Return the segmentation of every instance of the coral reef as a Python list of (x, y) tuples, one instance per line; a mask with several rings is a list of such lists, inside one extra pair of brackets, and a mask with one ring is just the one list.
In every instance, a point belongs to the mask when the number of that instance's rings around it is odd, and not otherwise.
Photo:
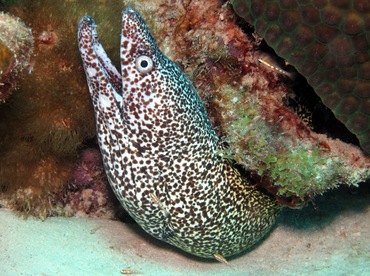
[(13, 17), (12, 15), (0, 12), (0, 102), (4, 102), (16, 87), (21, 77), (22, 71), (29, 66), (29, 62), (33, 47), (33, 37), (30, 29), (18, 18)]
[(237, 14), (256, 27), (256, 31), (276, 52), (280, 56), (296, 67), (299, 72), (304, 75), (320, 97), (325, 105), (333, 111), (336, 117), (346, 125), (348, 129), (356, 135), (360, 141), (361, 147), (370, 154), (370, 39), (369, 35), (370, 27), (370, 4), (367, 0), (347, 1), (300, 1), (296, 0), (290, 1), (274, 0), (270, 1), (248, 0), (233, 0), (231, 2)]
[[(247, 176), (276, 195), (281, 203), (290, 206), (299, 206), (318, 194), (342, 184), (354, 185), (369, 178), (370, 159), (356, 147), (314, 132), (286, 103), (291, 93), (291, 80), (259, 63), (257, 59), (264, 54), (256, 37), (241, 30), (232, 7), (219, 0), (205, 1), (175, 1), (152, 0), (132, 3), (142, 13), (162, 51), (179, 65), (194, 83), (206, 106), (214, 127), (224, 143), (223, 156), (241, 164)], [(125, 5), (119, 0), (105, 1), (76, 1), (17, 0), (0, 2), (0, 9), (10, 15), (19, 17), (27, 26), (31, 26), (35, 44), (27, 74), (20, 74), (17, 93), (13, 93), (0, 108), (0, 196), (8, 199), (8, 206), (27, 214), (44, 217), (58, 213), (69, 214), (85, 212), (92, 216), (95, 211), (99, 213), (106, 207), (100, 199), (105, 198), (102, 178), (96, 177), (92, 183), (79, 177), (84, 157), (80, 152), (89, 147), (96, 147), (92, 138), (95, 134), (94, 117), (76, 41), (76, 28), (79, 18), (87, 14), (93, 16), (99, 24), (98, 29), (102, 43), (114, 63), (119, 65), (119, 35), (121, 10)], [(0, 44), (0, 68), (9, 68), (14, 59), (9, 48)], [(358, 57), (366, 57), (367, 50), (360, 48)], [(88, 170), (89, 174), (100, 173), (101, 169)], [(364, 96), (361, 101), (364, 107), (368, 101)], [(92, 203), (85, 204), (77, 202), (82, 199)], [(360, 40), (356, 47), (363, 45)], [(66, 210), (61, 210), (66, 203)]]
[[(35, 43), (28, 74), (23, 74), (18, 84), (19, 88), (6, 102), (0, 106), (0, 130), (2, 134), (0, 138), (0, 193), (5, 197), (10, 198), (10, 206), (24, 214), (45, 217), (59, 211), (59, 205), (63, 203), (62, 197), (66, 191), (74, 166), (78, 159), (78, 152), (85, 147), (83, 143), (95, 135), (94, 118), (79, 54), (76, 42), (76, 25), (79, 18), (87, 13), (93, 14), (97, 8), (99, 12), (98, 18), (103, 17), (101, 27), (110, 28), (109, 19), (119, 23), (120, 17), (119, 6), (124, 7), (120, 1), (113, 1), (111, 6), (98, 1), (77, 1), (53, 2), (41, 0), (39, 1), (9, 1), (1, 2), (1, 9), (12, 15), (20, 18), (27, 25), (32, 26), (32, 32)], [(113, 38), (103, 35), (101, 39), (109, 41), (108, 46), (119, 42), (119, 36)], [(28, 55), (29, 49), (20, 48), (17, 56)]]
[(244, 88), (239, 90), (226, 85), (219, 88), (218, 93), (222, 94), (218, 103), (221, 109), (227, 135), (225, 139), (229, 146), (224, 152), (226, 158), (234, 159), (250, 172), (250, 177), (266, 189), (275, 194), (279, 203), (292, 207), (298, 207), (304, 205), (316, 195), (324, 192), (341, 184), (354, 185), (369, 178), (370, 174), (369, 168), (370, 162), (363, 154), (360, 149), (336, 140), (329, 139), (324, 135), (320, 135), (313, 132), (305, 125), (297, 115), (270, 96), (268, 91), (260, 90), (258, 94), (245, 92)]
[[(260, 64), (259, 59), (262, 55), (259, 43), (253, 36), (246, 36), (236, 24), (236, 19), (229, 7), (218, 1), (209, 1), (206, 5), (196, 1), (187, 2), (174, 13), (169, 6), (162, 5), (159, 11), (162, 34), (160, 38), (164, 52), (177, 61), (192, 79), (198, 91), (204, 100), (214, 125), (226, 146), (223, 152), (224, 158), (232, 158), (247, 171), (247, 176), (253, 179), (259, 185), (273, 193), (281, 204), (293, 207), (299, 207), (311, 200), (315, 195), (320, 194), (341, 184), (354, 186), (370, 177), (370, 160), (361, 150), (356, 147), (314, 132), (295, 111), (285, 105), (292, 92), (289, 86), (291, 80), (278, 72), (269, 70)], [(171, 29), (170, 24), (181, 22), (175, 29)]]
[(96, 216), (112, 217), (113, 203), (112, 197), (109, 197), (110, 194), (108, 190), (107, 181), (103, 168), (100, 152), (96, 149), (85, 149), (80, 155), (80, 160), (72, 174), (72, 177), (67, 187), (67, 191), (63, 200), (64, 202), (64, 210), (67, 215), (88, 216), (92, 214)]

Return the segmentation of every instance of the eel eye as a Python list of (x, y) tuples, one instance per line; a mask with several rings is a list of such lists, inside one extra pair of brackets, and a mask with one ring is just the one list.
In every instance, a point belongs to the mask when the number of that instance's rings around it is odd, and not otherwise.
[(141, 73), (149, 73), (153, 68), (153, 62), (151, 58), (147, 56), (139, 56), (136, 60), (136, 66), (137, 70)]

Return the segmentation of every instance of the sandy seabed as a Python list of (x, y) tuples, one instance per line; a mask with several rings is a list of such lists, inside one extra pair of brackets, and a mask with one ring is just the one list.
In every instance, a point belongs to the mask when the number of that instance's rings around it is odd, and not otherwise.
[(207, 261), (192, 256), (152, 238), (141, 230), (136, 224), (126, 224), (116, 220), (54, 217), (43, 221), (30, 218), (26, 220), (20, 218), (9, 209), (0, 208), (0, 275), (121, 275), (121, 269), (129, 270), (145, 275), (276, 275), (370, 275), (370, 194), (368, 190), (360, 189), (354, 194), (347, 189), (328, 194), (318, 199), (315, 208), (310, 206), (300, 210), (284, 210), (275, 228), (266, 239), (244, 255), (230, 260), (228, 265), (213, 261)]

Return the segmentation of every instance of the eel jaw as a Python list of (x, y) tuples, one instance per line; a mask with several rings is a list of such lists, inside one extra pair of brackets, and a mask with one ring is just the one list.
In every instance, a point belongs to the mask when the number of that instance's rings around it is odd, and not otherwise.
[(119, 93), (122, 89), (122, 78), (118, 71), (112, 63), (102, 46), (99, 40), (96, 28), (96, 24), (91, 16), (85, 16), (80, 19), (78, 26), (78, 44), (84, 67), (90, 93), (94, 107), (95, 112), (100, 112), (109, 107), (113, 109), (117, 109), (122, 111), (122, 97)]
[(122, 78), (106, 54), (97, 36), (96, 26), (92, 17), (86, 16), (79, 21), (78, 28), (78, 43), (84, 68), (96, 119), (96, 123), (97, 135), (100, 149), (103, 156), (106, 171), (111, 184), (114, 185), (115, 179), (110, 176), (109, 172), (114, 170), (114, 153), (122, 150), (122, 148), (127, 142), (127, 138), (125, 134), (125, 127), (123, 117), (122, 97), (119, 92), (122, 88)]

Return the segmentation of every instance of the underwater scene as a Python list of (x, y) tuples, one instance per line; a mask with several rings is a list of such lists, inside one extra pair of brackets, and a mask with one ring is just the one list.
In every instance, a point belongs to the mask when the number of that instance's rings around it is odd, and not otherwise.
[(370, 275), (370, 2), (366, 0), (208, 0), (59, 0), (0, 0), (0, 275)]

